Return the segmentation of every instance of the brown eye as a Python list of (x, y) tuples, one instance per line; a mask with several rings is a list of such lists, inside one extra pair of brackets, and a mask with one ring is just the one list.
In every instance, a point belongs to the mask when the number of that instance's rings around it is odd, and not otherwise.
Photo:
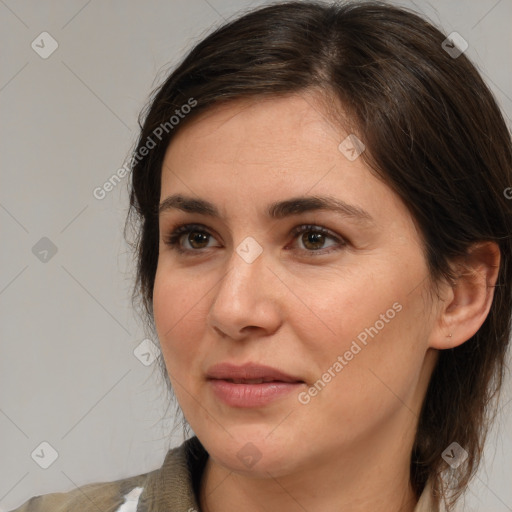
[(325, 242), (326, 236), (322, 233), (312, 231), (308, 231), (303, 233), (301, 239), (304, 246), (309, 250), (315, 250), (322, 249), (322, 247)]
[[(344, 247), (348, 244), (343, 238), (320, 226), (308, 225), (297, 226), (292, 232), (292, 235), (299, 240), (304, 249), (298, 247), (301, 252), (310, 253), (307, 255), (319, 255), (326, 254)], [(327, 240), (334, 240), (335, 243), (328, 246), (325, 246)]]
[[(191, 246), (196, 249), (201, 249), (206, 247), (202, 244), (208, 243), (209, 234), (201, 231), (190, 231), (188, 235), (187, 239)], [(199, 247), (195, 245), (198, 243)]]
[[(308, 225), (303, 225), (295, 228), (292, 232), (293, 238), (298, 240), (303, 247), (297, 248), (301, 252), (313, 256), (326, 254), (340, 249), (348, 245), (345, 239), (320, 226)], [(196, 255), (200, 255), (204, 250), (215, 246), (208, 243), (215, 237), (200, 225), (190, 224), (176, 227), (172, 233), (164, 238), (165, 243), (178, 252), (183, 254)], [(329, 245), (325, 245), (329, 239), (334, 242)]]
[[(168, 235), (164, 238), (164, 242), (177, 252), (190, 254), (195, 253), (199, 254), (202, 250), (213, 246), (208, 246), (208, 243), (213, 236), (200, 225), (190, 224), (188, 225), (181, 225), (176, 228)], [(185, 240), (188, 246), (183, 246)]]

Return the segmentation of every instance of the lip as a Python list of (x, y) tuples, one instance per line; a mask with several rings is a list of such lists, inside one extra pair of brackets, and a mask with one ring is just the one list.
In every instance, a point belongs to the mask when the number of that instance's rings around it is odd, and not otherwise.
[(242, 380), (263, 379), (267, 380), (291, 383), (304, 381), (298, 377), (292, 376), (272, 367), (250, 362), (243, 365), (236, 365), (229, 363), (220, 363), (209, 368), (206, 375), (209, 379), (232, 380)]
[[(260, 407), (297, 390), (306, 383), (302, 379), (285, 373), (273, 367), (251, 363), (247, 363), (240, 366), (227, 363), (222, 363), (212, 366), (207, 372), (208, 382), (215, 395), (226, 404), (233, 407)], [(243, 381), (260, 380), (265, 380), (261, 383), (247, 382)]]

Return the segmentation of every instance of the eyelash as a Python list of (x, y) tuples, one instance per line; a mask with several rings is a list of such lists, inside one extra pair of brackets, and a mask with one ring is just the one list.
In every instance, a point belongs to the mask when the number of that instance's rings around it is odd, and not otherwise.
[[(180, 245), (180, 240), (183, 235), (193, 232), (197, 232), (213, 236), (205, 227), (199, 224), (186, 224), (178, 226), (169, 234), (164, 237), (164, 243), (180, 254), (199, 255), (209, 248), (197, 249), (183, 249)], [(291, 233), (294, 239), (304, 232), (311, 232), (323, 234), (334, 240), (338, 243), (338, 247), (330, 247), (326, 250), (317, 250), (299, 249), (299, 251), (308, 253), (309, 256), (317, 256), (327, 254), (341, 249), (348, 245), (344, 239), (336, 235), (330, 231), (320, 226), (310, 225), (301, 225), (294, 228)]]

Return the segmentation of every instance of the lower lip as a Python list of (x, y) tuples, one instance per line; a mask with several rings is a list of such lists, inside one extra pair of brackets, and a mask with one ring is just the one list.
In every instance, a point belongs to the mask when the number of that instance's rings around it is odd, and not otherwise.
[(287, 395), (293, 392), (297, 392), (304, 383), (298, 382), (291, 383), (287, 382), (271, 382), (256, 384), (238, 384), (226, 380), (214, 379), (210, 379), (209, 382), (216, 396), (229, 406), (236, 407), (256, 407), (266, 405), (274, 400)]

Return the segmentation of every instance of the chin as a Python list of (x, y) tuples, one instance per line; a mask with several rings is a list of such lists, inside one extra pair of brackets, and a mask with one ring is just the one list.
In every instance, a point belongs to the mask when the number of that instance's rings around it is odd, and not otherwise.
[(208, 435), (204, 437), (198, 434), (199, 438), (212, 458), (226, 469), (241, 474), (250, 475), (256, 478), (268, 478), (269, 474), (276, 477), (286, 474), (299, 462), (295, 461), (294, 454), (304, 454), (303, 448), (300, 443), (294, 447), (293, 435), (283, 429), (280, 437), (277, 432), (268, 433), (272, 431), (267, 425), (263, 427), (243, 425), (229, 428), (229, 434), (224, 430), (215, 436)]

